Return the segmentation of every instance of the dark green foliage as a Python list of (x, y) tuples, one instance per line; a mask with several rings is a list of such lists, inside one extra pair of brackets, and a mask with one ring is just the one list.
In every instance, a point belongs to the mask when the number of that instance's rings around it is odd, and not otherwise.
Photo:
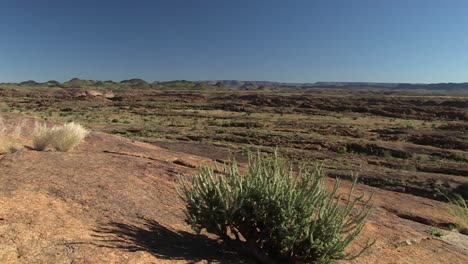
[(449, 156), (449, 158), (454, 160), (457, 161), (465, 162), (468, 161), (467, 155), (466, 157), (464, 154), (460, 153), (451, 153)]
[(375, 144), (361, 144), (356, 142), (352, 142), (347, 144), (346, 148), (348, 152), (356, 153), (360, 153), (364, 154), (377, 156), (382, 157), (392, 157), (404, 159), (412, 158), (412, 154), (408, 152), (393, 149), (389, 149), (381, 147)]
[(466, 200), (468, 200), (468, 182), (466, 182), (460, 185), (455, 189), (454, 188), (454, 193), (457, 194), (458, 194)]
[[(344, 254), (344, 249), (353, 241), (363, 228), (370, 209), (370, 198), (364, 201), (362, 196), (352, 200), (351, 195), (355, 183), (347, 196), (344, 206), (340, 205), (341, 196), (337, 192), (339, 184), (337, 179), (332, 190), (328, 192), (323, 181), (323, 172), (321, 166), (302, 170), (296, 174), (292, 171), (291, 166), (277, 155), (265, 156), (259, 155), (249, 155), (249, 170), (244, 174), (239, 172), (237, 164), (234, 162), (224, 170), (224, 175), (216, 174), (213, 169), (204, 166), (191, 182), (182, 178), (179, 193), (186, 205), (186, 220), (198, 234), (204, 229), (219, 236), (227, 244), (235, 245), (240, 250), (248, 252), (264, 262), (292, 263), (296, 262), (317, 263), (328, 263), (338, 259), (350, 259), (360, 255), (364, 251), (373, 244), (368, 242), (362, 250), (354, 255)], [(363, 203), (361, 209), (354, 210), (356, 203)]]
[(437, 237), (441, 237), (446, 234), (445, 233), (439, 229), (434, 227), (429, 228), (431, 229), (426, 230), (426, 234), (427, 233), (431, 236)]

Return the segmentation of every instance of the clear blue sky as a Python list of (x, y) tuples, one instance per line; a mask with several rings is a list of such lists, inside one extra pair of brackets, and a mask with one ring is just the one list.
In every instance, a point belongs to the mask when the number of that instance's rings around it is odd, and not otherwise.
[(277, 0), (157, 0), (149, 1), (57, 0), (0, 0), (0, 82), (30, 80), (45, 81), (52, 79), (62, 81), (75, 77), (90, 79), (114, 79), (142, 78), (149, 81), (182, 79), (193, 80), (225, 79), (283, 81), (292, 82), (338, 81), (415, 82), (468, 82), (468, 1), (462, 0)]

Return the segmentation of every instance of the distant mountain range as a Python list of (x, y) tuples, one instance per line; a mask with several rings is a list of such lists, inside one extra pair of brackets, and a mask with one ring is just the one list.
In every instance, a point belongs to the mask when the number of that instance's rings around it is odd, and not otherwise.
[(348, 89), (371, 88), (401, 89), (415, 89), (438, 90), (468, 90), (468, 83), (438, 83), (428, 84), (406, 83), (388, 83), (366, 82), (326, 82), (304, 83), (287, 83), (279, 82), (257, 81), (248, 81), (226, 80), (220, 80), (218, 81), (203, 81), (208, 84), (222, 84), (222, 85), (230, 88), (245, 89), (256, 89), (264, 87), (283, 88), (299, 88), (303, 89), (312, 88), (337, 88)]
[(371, 88), (376, 89), (411, 90), (415, 89), (434, 90), (457, 91), (468, 91), (468, 83), (435, 83), (429, 84), (407, 83), (390, 83), (368, 82), (326, 82), (304, 83), (293, 83), (279, 82), (257, 81), (221, 80), (193, 81), (180, 80), (164, 82), (147, 82), (141, 79), (134, 79), (124, 80), (119, 82), (111, 81), (85, 80), (77, 78), (61, 83), (53, 80), (44, 83), (40, 83), (33, 81), (27, 81), (15, 84), (14, 85), (38, 87), (86, 88), (86, 87), (123, 88), (142, 88), (176, 89), (193, 90), (220, 89), (239, 89), (243, 90), (262, 89), (279, 89), (283, 88), (296, 89), (311, 89), (326, 88), (349, 89), (367, 89)]

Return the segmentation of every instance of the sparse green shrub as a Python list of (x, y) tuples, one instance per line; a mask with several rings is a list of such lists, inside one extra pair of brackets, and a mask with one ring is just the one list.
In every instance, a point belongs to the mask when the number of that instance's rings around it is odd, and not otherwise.
[(364, 138), (365, 136), (365, 134), (361, 131), (356, 131), (355, 133), (355, 137), (358, 138)]
[(7, 112), (9, 109), (8, 103), (7, 105), (5, 102), (0, 102), (0, 112)]
[(464, 162), (468, 161), (468, 157), (464, 154), (460, 153), (451, 153), (449, 156), (449, 158), (454, 160), (456, 161), (460, 161)]
[(391, 158), (392, 156), (392, 152), (388, 150), (384, 150), (383, 152), (382, 150), (382, 156), (386, 158)]
[[(342, 196), (337, 193), (339, 183), (337, 179), (332, 190), (328, 191), (323, 182), (324, 173), (321, 166), (300, 170), (297, 174), (293, 173), (291, 166), (276, 154), (267, 156), (249, 154), (249, 170), (245, 173), (239, 172), (236, 162), (224, 168), (224, 175), (216, 174), (212, 168), (203, 167), (193, 180), (181, 179), (179, 193), (186, 206), (186, 221), (198, 234), (204, 229), (219, 236), (226, 244), (234, 246), (241, 251), (249, 253), (259, 261), (265, 263), (277, 262), (282, 263), (302, 262), (311, 263), (328, 263), (340, 259), (351, 259), (358, 256), (373, 244), (369, 242), (357, 254), (344, 253), (344, 249), (356, 238), (363, 228), (371, 206), (371, 197), (365, 201), (363, 197), (351, 198), (356, 180), (346, 197), (344, 206), (339, 204)], [(358, 203), (363, 205), (358, 210), (354, 207)]]
[(351, 142), (346, 145), (347, 152), (354, 153), (358, 153), (377, 156), (391, 158), (389, 157), (393, 157), (403, 159), (407, 159), (412, 157), (412, 154), (408, 152), (400, 150), (393, 149), (389, 149), (379, 146), (376, 144), (368, 144), (355, 142)]
[(348, 151), (347, 150), (346, 146), (345, 146), (335, 145), (337, 146), (333, 146), (332, 145), (331, 150), (339, 154), (344, 154)]
[(430, 235), (431, 236), (437, 237), (441, 237), (445, 235), (445, 233), (441, 230), (437, 228), (433, 227), (432, 227), (427, 230), (426, 229), (426, 233)]
[(84, 139), (89, 133), (89, 131), (79, 124), (72, 122), (63, 125), (59, 127), (55, 127), (50, 130), (51, 138), (50, 142), (53, 147), (57, 150), (67, 152), (71, 150), (81, 143)]

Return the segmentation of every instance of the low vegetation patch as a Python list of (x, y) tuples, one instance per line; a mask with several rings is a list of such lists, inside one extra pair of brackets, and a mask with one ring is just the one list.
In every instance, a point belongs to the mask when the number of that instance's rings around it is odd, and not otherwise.
[(45, 150), (50, 143), (52, 134), (51, 132), (51, 128), (48, 128), (46, 124), (42, 124), (36, 123), (32, 137), (33, 149), (41, 151)]
[(0, 154), (7, 154), (15, 152), (22, 147), (18, 140), (14, 137), (7, 135), (0, 135)]
[[(351, 197), (356, 181), (344, 199), (338, 192), (339, 183), (337, 179), (331, 191), (327, 190), (323, 180), (324, 174), (321, 166), (301, 169), (297, 174), (292, 171), (292, 166), (276, 154), (264, 156), (260, 154), (249, 156), (249, 170), (241, 174), (235, 161), (224, 169), (224, 175), (216, 174), (212, 168), (203, 167), (193, 180), (181, 179), (179, 193), (186, 206), (186, 220), (198, 234), (204, 229), (217, 235), (227, 244), (249, 254), (262, 263), (330, 263), (335, 260), (344, 259), (352, 259), (360, 255), (374, 243), (368, 241), (358, 253), (344, 253), (345, 248), (354, 240), (364, 227), (371, 205), (372, 196), (368, 199)], [(345, 200), (344, 205), (340, 204), (340, 200)], [(359, 209), (355, 208), (360, 203)]]
[(449, 204), (448, 209), (449, 213), (453, 216), (456, 222), (460, 227), (464, 229), (468, 229), (468, 206), (465, 200), (462, 196), (456, 194), (455, 193), (454, 198), (449, 198)]
[(37, 125), (33, 134), (33, 147), (37, 150), (44, 150), (50, 145), (59, 151), (67, 152), (71, 150), (81, 143), (89, 133), (82, 125), (72, 122), (56, 127), (48, 127), (45, 125)]
[(410, 153), (403, 151), (391, 149), (386, 149), (388, 148), (381, 147), (375, 144), (362, 144), (355, 142), (351, 142), (346, 145), (346, 149), (348, 152), (355, 153), (359, 153), (376, 156), (389, 158), (392, 157), (403, 159), (408, 159), (412, 157), (411, 153)]
[(0, 154), (5, 154), (12, 153), (21, 148), (23, 146), (20, 142), (21, 133), (23, 128), (24, 123), (20, 123), (12, 128), (8, 127), (0, 116)]
[(437, 228), (433, 227), (429, 228), (426, 232), (431, 236), (436, 237), (441, 237), (445, 235), (445, 233), (441, 230)]

